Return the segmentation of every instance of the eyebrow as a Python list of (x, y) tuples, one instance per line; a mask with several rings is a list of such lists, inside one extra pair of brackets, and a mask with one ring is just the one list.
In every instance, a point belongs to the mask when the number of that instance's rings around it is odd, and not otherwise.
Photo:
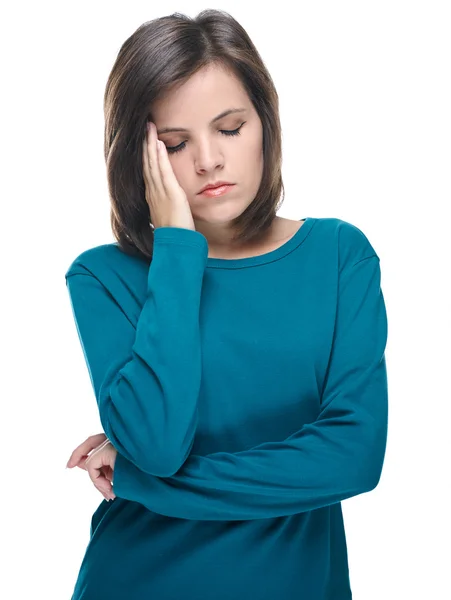
[[(241, 112), (248, 110), (245, 108), (231, 108), (224, 111), (212, 119), (209, 124), (211, 124), (230, 114)], [(163, 128), (156, 131), (158, 135), (165, 133), (174, 132), (189, 132), (189, 129), (178, 127), (171, 127), (169, 128)]]

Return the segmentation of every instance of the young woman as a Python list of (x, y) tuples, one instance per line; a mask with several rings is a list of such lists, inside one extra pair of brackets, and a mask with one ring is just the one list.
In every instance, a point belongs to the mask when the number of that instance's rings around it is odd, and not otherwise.
[(87, 249), (74, 260), (65, 274), (74, 317), (98, 405), (104, 432), (90, 437), (73, 452), (68, 464), (86, 469), (95, 486), (105, 497), (92, 517), (90, 538), (71, 600), (181, 600), (271, 600), (280, 599), (343, 600), (352, 599), (341, 501), (373, 489), (379, 482), (386, 448), (388, 401), (385, 355), (387, 323), (378, 255), (361, 229), (338, 218), (287, 219), (276, 216), (283, 189), (281, 173), (281, 133), (276, 90), (259, 54), (243, 28), (225, 11), (205, 10), (194, 19), (176, 13), (144, 24), (123, 44), (109, 78), (105, 95), (105, 155), (111, 202), (111, 220), (116, 242)]

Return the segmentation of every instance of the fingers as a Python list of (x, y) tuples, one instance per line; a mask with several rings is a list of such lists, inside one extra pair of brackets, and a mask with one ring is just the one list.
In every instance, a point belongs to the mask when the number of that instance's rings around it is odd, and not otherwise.
[(164, 187), (160, 171), (159, 160), (159, 153), (157, 150), (157, 137), (156, 128), (154, 123), (149, 122), (151, 127), (148, 127), (147, 134), (144, 140), (143, 157), (143, 166), (144, 172), (151, 196), (156, 196), (161, 197), (164, 192)]
[(67, 467), (73, 467), (77, 465), (83, 457), (89, 454), (89, 452), (101, 444), (106, 440), (106, 435), (103, 433), (90, 436), (72, 452), (67, 464)]
[(115, 497), (110, 480), (106, 476), (103, 469), (107, 469), (107, 472), (111, 478), (113, 472), (111, 468), (108, 464), (108, 458), (102, 450), (106, 444), (111, 443), (107, 440), (101, 447), (97, 448), (89, 457), (85, 464), (86, 469), (93, 484), (107, 499)]
[[(104, 433), (100, 433), (89, 437), (73, 451), (67, 465), (69, 467), (78, 466), (87, 471), (94, 485), (107, 501), (116, 497), (113, 491), (111, 482), (114, 472), (112, 466), (115, 460), (111, 458), (111, 452), (102, 452), (109, 443), (113, 449), (110, 441)], [(115, 450), (113, 450), (113, 456), (115, 456)]]
[(143, 170), (143, 176), (145, 181), (146, 187), (146, 193), (148, 187), (152, 194), (155, 188), (151, 175), (150, 170), (151, 170), (150, 166), (150, 162), (148, 148), (150, 132), (147, 128), (147, 132), (143, 140), (142, 160)]
[(81, 469), (86, 470), (87, 470), (85, 463), (88, 458), (88, 455), (84, 455), (77, 464), (73, 465)]
[[(88, 462), (92, 460), (95, 456), (101, 452), (105, 447), (106, 446), (111, 443), (109, 439), (107, 437), (103, 442), (94, 449), (88, 457), (85, 462), (85, 467), (89, 466), (88, 465)], [(103, 465), (105, 463), (102, 463), (102, 467)]]
[(87, 455), (83, 455), (77, 464), (73, 465), (85, 470), (87, 470), (87, 468), (86, 464), (88, 461), (93, 455), (95, 453), (103, 449), (106, 445), (110, 443), (109, 439), (107, 437), (99, 446), (95, 448), (91, 454)]
[(166, 194), (173, 194), (175, 198), (177, 193), (178, 183), (175, 177), (173, 169), (169, 159), (165, 145), (162, 141), (158, 151), (159, 169), (161, 174), (162, 186)]
[(112, 495), (112, 487), (110, 483), (103, 474), (101, 470), (92, 469), (88, 471), (88, 472), (92, 481), (95, 486), (104, 496), (108, 496)]
[(97, 446), (94, 450), (94, 452), (98, 452), (102, 450), (106, 445), (110, 444), (110, 440), (105, 436), (105, 440)]

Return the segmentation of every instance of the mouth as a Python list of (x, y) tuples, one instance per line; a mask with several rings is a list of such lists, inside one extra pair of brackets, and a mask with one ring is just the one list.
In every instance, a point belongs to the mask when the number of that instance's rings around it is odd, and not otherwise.
[(212, 188), (208, 188), (199, 193), (199, 195), (210, 197), (216, 197), (225, 194), (233, 188), (235, 184), (225, 184)]
[(234, 185), (233, 183), (223, 180), (217, 180), (216, 182), (212, 182), (208, 184), (207, 184), (197, 193), (202, 193), (208, 189), (212, 189), (226, 185)]

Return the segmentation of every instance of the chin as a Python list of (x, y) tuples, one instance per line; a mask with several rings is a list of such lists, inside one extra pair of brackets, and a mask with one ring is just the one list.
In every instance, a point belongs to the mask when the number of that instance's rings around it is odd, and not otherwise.
[(237, 217), (246, 209), (247, 205), (244, 206), (235, 202), (231, 203), (214, 204), (216, 199), (209, 199), (210, 203), (204, 205), (200, 211), (198, 205), (196, 208), (196, 212), (193, 212), (193, 218), (198, 220), (215, 224), (225, 224), (231, 221)]

